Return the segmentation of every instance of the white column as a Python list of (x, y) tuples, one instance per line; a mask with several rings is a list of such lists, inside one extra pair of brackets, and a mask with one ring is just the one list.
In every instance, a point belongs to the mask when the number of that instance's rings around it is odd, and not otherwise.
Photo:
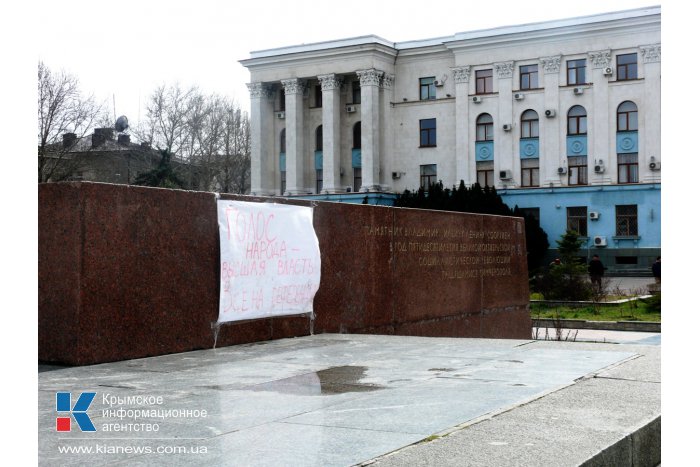
[[(588, 126), (588, 180), (591, 185), (611, 184), (613, 180), (617, 180), (616, 125), (616, 115), (610, 115), (617, 106), (610, 104), (608, 82), (610, 78), (604, 75), (604, 68), (611, 67), (611, 50), (606, 50), (588, 53), (592, 67), (590, 75), (586, 77), (593, 83), (593, 109), (586, 108)], [(593, 171), (596, 164), (602, 160), (605, 170), (602, 174), (597, 174)], [(610, 126), (612, 121), (613, 127)]]
[(380, 137), (380, 169), (381, 191), (391, 191), (392, 175), (392, 164), (397, 163), (394, 161), (390, 161), (390, 154), (393, 152), (394, 144), (393, 138), (395, 133), (389, 129), (393, 123), (389, 120), (392, 97), (392, 90), (395, 78), (393, 74), (384, 73), (381, 80), (380, 89), (380, 109), (379, 113), (380, 121), (379, 125), (382, 130), (379, 135)]
[(251, 139), (251, 194), (265, 196), (272, 195), (276, 192), (273, 187), (275, 178), (275, 161), (273, 151), (275, 146), (270, 144), (270, 138), (272, 130), (272, 103), (270, 99), (272, 92), (264, 83), (246, 83), (250, 93), (251, 107), (250, 123)]
[(379, 170), (380, 166), (379, 123), (379, 85), (383, 72), (375, 69), (369, 69), (356, 72), (360, 79), (361, 93), (361, 132), (362, 184), (361, 191), (380, 191)]
[[(651, 162), (661, 163), (661, 82), (661, 66), (660, 62), (661, 48), (660, 44), (640, 46), (643, 65), (644, 91), (644, 101), (637, 102), (639, 121), (639, 160), (640, 182), (661, 182), (661, 170), (650, 170), (649, 166)], [(650, 157), (654, 157), (653, 162)]]
[(455, 139), (455, 180), (457, 185), (462, 179), (468, 188), (475, 182), (476, 178), (475, 160), (473, 156), (473, 152), (469, 150), (469, 135), (470, 131), (469, 110), (469, 98), (468, 94), (469, 88), (470, 66), (466, 66), (456, 67), (452, 69), (455, 85)]
[(307, 193), (304, 183), (304, 154), (303, 147), (304, 139), (303, 126), (304, 128), (303, 115), (304, 110), (303, 103), (304, 83), (300, 80), (295, 78), (281, 81), (285, 90), (286, 147), (287, 193), (291, 195)]
[(341, 186), (340, 175), (340, 141), (341, 137), (340, 128), (340, 114), (341, 110), (340, 95), (340, 89), (344, 80), (334, 74), (317, 76), (322, 86), (322, 99), (323, 105), (322, 112), (323, 134), (323, 193), (340, 193), (346, 190)]
[[(497, 86), (498, 96), (498, 114), (495, 119), (494, 124), (495, 149), (494, 164), (494, 184), (499, 185), (504, 188), (515, 188), (515, 180), (520, 178), (515, 170), (512, 131), (503, 131), (503, 124), (509, 124), (513, 127), (512, 103), (513, 75), (514, 61), (504, 62), (494, 63), (494, 67), (498, 80)], [(503, 180), (499, 179), (499, 173), (504, 170), (511, 172), (511, 178)]]
[[(557, 55), (540, 59), (544, 75), (544, 111), (539, 115), (540, 135), (540, 181), (542, 186), (562, 186), (569, 179), (567, 174), (558, 174), (558, 167), (566, 167), (566, 136), (564, 130), (566, 122), (565, 110), (559, 107), (559, 84), (561, 56)], [(550, 109), (556, 111), (556, 116), (552, 118), (547, 118), (545, 112)], [(559, 114), (563, 110), (564, 115)]]

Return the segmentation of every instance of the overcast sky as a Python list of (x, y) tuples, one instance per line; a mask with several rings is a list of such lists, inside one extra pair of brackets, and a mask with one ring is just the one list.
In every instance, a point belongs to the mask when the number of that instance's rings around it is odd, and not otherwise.
[(330, 1), (295, 0), (241, 1), (123, 0), (112, 3), (75, 0), (62, 2), (44, 1), (39, 11), (39, 59), (55, 70), (62, 69), (77, 76), (84, 90), (107, 102), (111, 111), (114, 101), (117, 116), (124, 114), (134, 123), (145, 116), (144, 105), (149, 94), (160, 84), (198, 85), (206, 94), (212, 92), (232, 97), (245, 109), (250, 108), (246, 84), (250, 74), (238, 61), (249, 57), (251, 51), (372, 34), (394, 42), (452, 35), (457, 32), (556, 19), (649, 6), (661, 3), (651, 0), (630, 0), (570, 2), (564, 1), (445, 0), (417, 2), (408, 0), (372, 0)]

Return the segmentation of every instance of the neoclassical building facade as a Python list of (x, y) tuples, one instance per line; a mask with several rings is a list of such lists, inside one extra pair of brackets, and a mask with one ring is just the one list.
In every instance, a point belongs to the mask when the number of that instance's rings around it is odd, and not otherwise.
[(445, 37), (396, 43), (372, 35), (254, 52), (241, 62), (251, 72), (251, 194), (278, 196), (300, 196), (339, 201), (390, 204), (396, 193), (441, 181), (448, 188), (462, 181), (495, 187), (509, 205), (524, 208), (539, 220), (553, 244), (568, 229), (575, 229), (586, 241), (587, 254), (598, 253), (614, 270), (645, 269), (660, 252), (661, 116), (660, 6), (568, 19), (460, 33)]

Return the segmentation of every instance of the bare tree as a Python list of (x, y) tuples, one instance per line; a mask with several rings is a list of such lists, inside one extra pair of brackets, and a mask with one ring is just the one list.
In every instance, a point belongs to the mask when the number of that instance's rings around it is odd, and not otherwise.
[[(87, 134), (102, 111), (104, 105), (96, 103), (93, 96), (83, 97), (77, 77), (64, 72), (54, 73), (41, 60), (38, 65), (38, 182), (57, 181), (66, 179), (80, 165), (80, 160), (71, 158), (70, 151), (76, 142)], [(64, 139), (64, 135), (71, 133), (76, 137)]]
[(184, 91), (178, 85), (167, 87), (163, 85), (154, 91), (149, 100), (147, 119), (135, 132), (140, 139), (172, 153), (174, 166), (189, 188), (204, 190), (215, 190), (224, 192), (245, 193), (249, 188), (250, 166), (250, 131), (248, 118), (233, 101), (216, 94), (206, 96), (194, 87)]
[(223, 140), (223, 154), (220, 160), (218, 181), (220, 192), (242, 194), (248, 192), (250, 187), (250, 124), (247, 114), (242, 111), (239, 106), (232, 102), (228, 102), (226, 111), (225, 124), (225, 132)]
[(156, 89), (150, 97), (147, 107), (147, 126), (151, 128), (145, 132), (151, 135), (151, 139), (146, 141), (154, 146), (184, 158), (183, 151), (187, 151), (188, 135), (188, 115), (191, 111), (198, 91), (196, 87), (192, 87), (184, 91), (178, 84), (169, 87), (162, 85)]

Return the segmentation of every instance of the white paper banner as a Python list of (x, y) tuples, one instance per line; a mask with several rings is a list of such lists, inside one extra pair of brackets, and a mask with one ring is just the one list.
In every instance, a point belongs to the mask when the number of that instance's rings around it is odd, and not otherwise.
[(321, 262), (319, 245), (313, 226), (313, 208), (279, 204), (218, 200), (217, 205), (220, 239), (220, 269), (221, 273), (219, 323), (274, 316), (309, 313), (313, 311), (313, 298), (319, 287)]

